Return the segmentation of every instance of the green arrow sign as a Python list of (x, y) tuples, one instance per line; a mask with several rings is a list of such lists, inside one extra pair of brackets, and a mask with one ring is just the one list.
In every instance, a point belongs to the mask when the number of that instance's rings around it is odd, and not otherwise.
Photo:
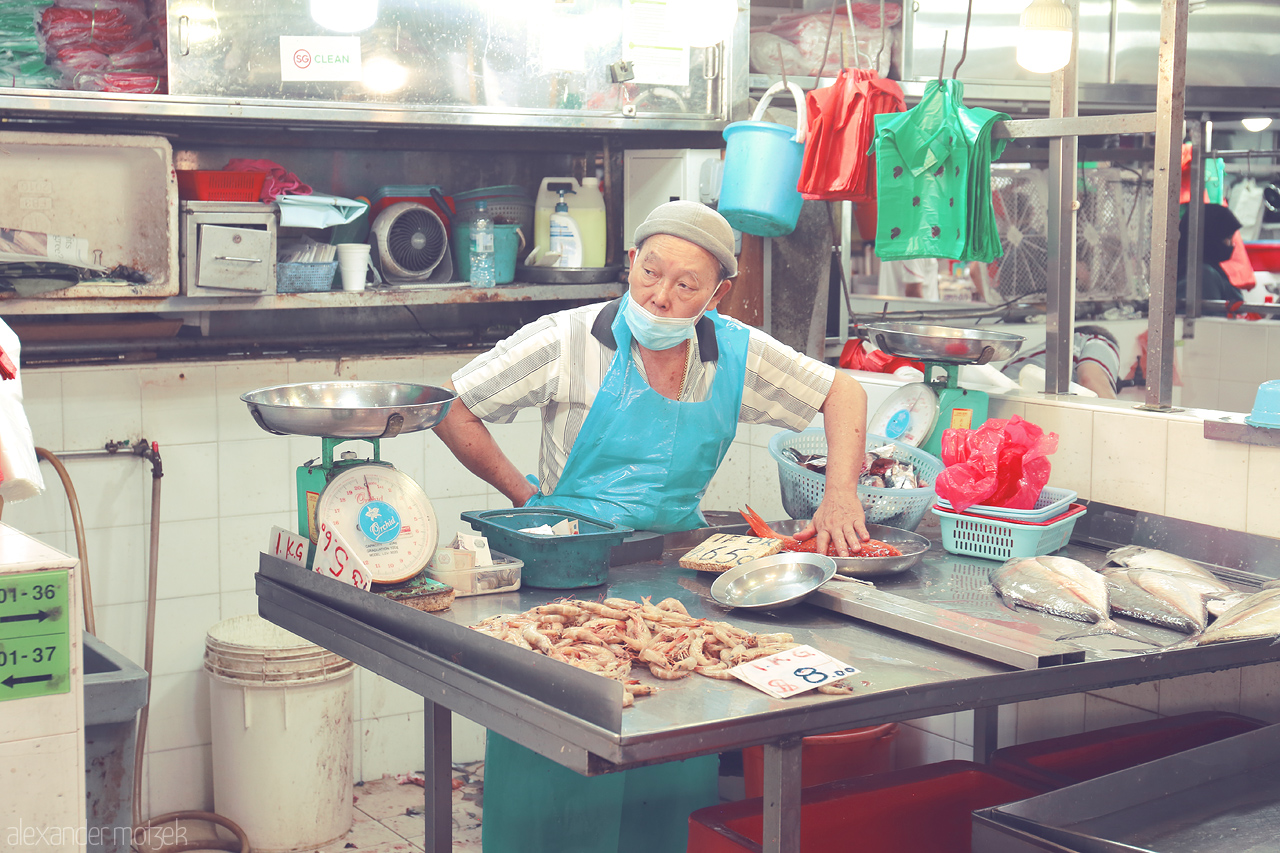
[(68, 597), (69, 571), (57, 570), (0, 576), (0, 701), (69, 692), (70, 688), (70, 657)]

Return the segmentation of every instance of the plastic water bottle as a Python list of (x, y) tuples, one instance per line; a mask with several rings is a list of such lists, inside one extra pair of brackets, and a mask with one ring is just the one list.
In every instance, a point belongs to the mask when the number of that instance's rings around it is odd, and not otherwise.
[(486, 201), (477, 201), (477, 212), (470, 225), (470, 279), (473, 287), (493, 287), (496, 283), (495, 252), (495, 243), (493, 221), (489, 216)]

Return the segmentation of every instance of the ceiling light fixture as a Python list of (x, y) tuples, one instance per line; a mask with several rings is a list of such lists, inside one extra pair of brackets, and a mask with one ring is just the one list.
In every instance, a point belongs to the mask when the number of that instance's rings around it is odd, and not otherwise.
[(1019, 65), (1032, 73), (1049, 73), (1062, 69), (1069, 62), (1073, 38), (1073, 23), (1070, 9), (1060, 0), (1033, 0), (1021, 14), (1016, 58)]
[(1260, 132), (1266, 129), (1271, 125), (1272, 121), (1271, 117), (1252, 117), (1243, 119), (1242, 122), (1244, 128), (1252, 132)]

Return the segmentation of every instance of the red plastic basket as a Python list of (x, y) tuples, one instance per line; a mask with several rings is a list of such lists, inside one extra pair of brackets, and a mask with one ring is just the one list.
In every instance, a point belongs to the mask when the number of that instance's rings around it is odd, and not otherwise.
[(266, 174), (261, 172), (204, 170), (176, 170), (180, 200), (205, 201), (225, 201), (254, 202), (259, 201)]

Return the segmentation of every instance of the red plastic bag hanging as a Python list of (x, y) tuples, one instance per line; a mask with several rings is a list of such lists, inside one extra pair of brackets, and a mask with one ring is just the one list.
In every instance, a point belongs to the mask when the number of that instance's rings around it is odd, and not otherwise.
[(1008, 420), (989, 420), (976, 430), (946, 429), (941, 440), (941, 456), (945, 466), (934, 485), (938, 496), (948, 501), (957, 512), (963, 512), (975, 504), (1020, 509), (1032, 509), (1049, 479), (1051, 466), (1048, 456), (1057, 451), (1058, 437), (1055, 433), (1046, 433), (1038, 426), (1015, 415)]
[(808, 92), (806, 99), (808, 140), (805, 149), (797, 188), (805, 199), (868, 201), (875, 198), (875, 169), (873, 155), (868, 153), (875, 135), (874, 118), (875, 114), (904, 111), (905, 107), (904, 93), (896, 82), (882, 78), (873, 70), (841, 69), (834, 85)]

